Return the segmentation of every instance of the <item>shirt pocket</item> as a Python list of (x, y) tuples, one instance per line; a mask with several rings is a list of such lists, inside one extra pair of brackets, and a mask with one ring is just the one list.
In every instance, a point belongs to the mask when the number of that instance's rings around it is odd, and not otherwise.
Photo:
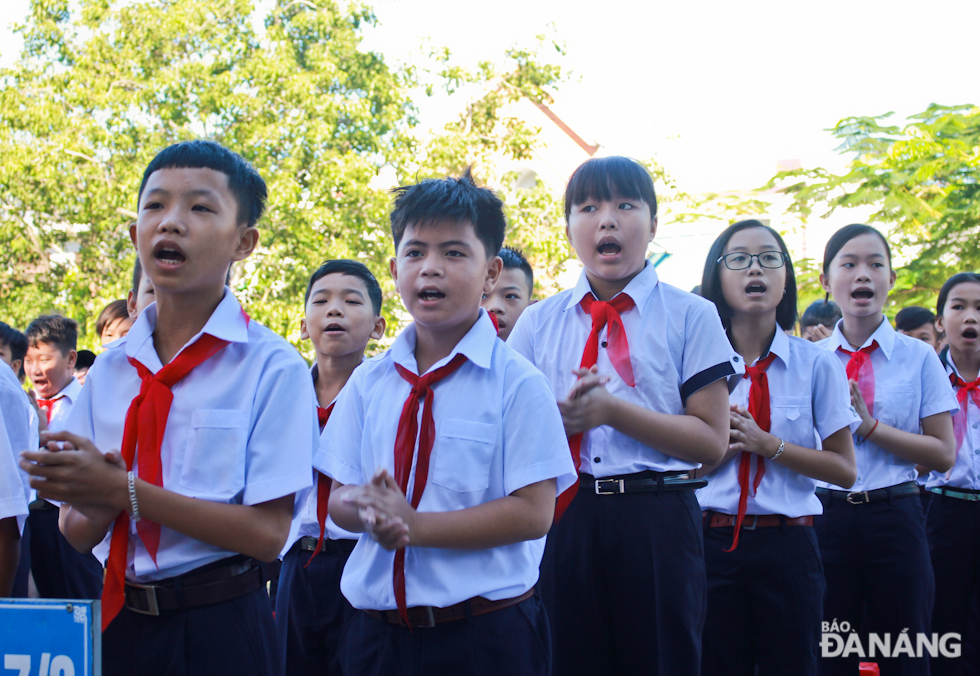
[(917, 433), (919, 429), (918, 408), (913, 409), (915, 397), (911, 387), (893, 387), (876, 390), (874, 413), (874, 417), (891, 426), (908, 432)]
[(180, 485), (195, 497), (217, 501), (230, 501), (244, 489), (246, 472), (245, 457), (249, 418), (247, 414), (237, 410), (203, 409), (192, 412), (189, 434), (179, 480)]
[(486, 490), (489, 485), (491, 465), (498, 438), (499, 426), (491, 424), (455, 419), (446, 419), (441, 422), (438, 430), (434, 461), (429, 480), (434, 484), (458, 492), (474, 492)]
[(781, 397), (772, 397), (770, 402), (771, 432), (789, 442), (809, 448), (813, 445), (812, 399), (807, 396), (783, 396)]

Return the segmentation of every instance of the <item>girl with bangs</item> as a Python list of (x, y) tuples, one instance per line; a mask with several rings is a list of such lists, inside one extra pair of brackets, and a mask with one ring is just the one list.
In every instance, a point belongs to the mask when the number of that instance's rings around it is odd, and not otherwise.
[[(701, 469), (709, 484), (697, 493), (702, 508), (708, 597), (707, 619), (703, 639), (702, 675), (763, 676), (788, 673), (815, 676), (819, 670), (819, 643), (824, 591), (823, 574), (812, 517), (823, 510), (814, 490), (818, 479), (849, 486), (857, 477), (851, 431), (861, 422), (851, 409), (845, 372), (839, 361), (815, 343), (786, 335), (796, 321), (796, 281), (788, 251), (780, 235), (755, 219), (730, 225), (715, 241), (705, 263), (701, 293), (716, 305), (732, 344), (746, 365), (746, 374), (729, 379), (730, 443), (722, 463)], [(823, 450), (814, 448), (817, 434)]]
[[(821, 344), (839, 358), (848, 375), (852, 405), (862, 420), (855, 434), (857, 478), (850, 490), (831, 481), (816, 489), (825, 511), (816, 521), (827, 586), (824, 619), (862, 630), (862, 646), (869, 646), (867, 633), (889, 638), (893, 647), (905, 631), (915, 645), (918, 633), (930, 634), (934, 595), (934, 581), (926, 534), (926, 522), (919, 496), (916, 465), (946, 473), (954, 464), (955, 446), (951, 412), (959, 410), (946, 373), (933, 348), (919, 340), (896, 332), (883, 315), (883, 307), (896, 278), (888, 244), (880, 232), (867, 225), (853, 224), (838, 230), (827, 243), (820, 282), (844, 313), (830, 337)], [(928, 651), (921, 657), (876, 658), (883, 674), (930, 674)], [(823, 673), (852, 676), (858, 669), (858, 656), (824, 658)]]

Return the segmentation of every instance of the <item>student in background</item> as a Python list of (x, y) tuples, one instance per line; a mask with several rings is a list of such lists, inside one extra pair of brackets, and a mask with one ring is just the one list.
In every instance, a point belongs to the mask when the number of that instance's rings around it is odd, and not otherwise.
[(816, 342), (829, 337), (842, 315), (840, 309), (837, 304), (829, 299), (814, 301), (807, 308), (800, 319), (800, 337), (811, 342)]
[(895, 317), (895, 327), (900, 333), (917, 339), (929, 345), (938, 353), (940, 333), (936, 325), (936, 315), (926, 308), (915, 306), (909, 306), (899, 311)]
[(80, 385), (84, 386), (86, 376), (89, 370), (94, 363), (96, 355), (89, 350), (79, 350), (73, 370), (73, 374), (78, 381)]
[(0, 360), (10, 366), (20, 383), (23, 384), (26, 376), (24, 368), (24, 360), (28, 347), (27, 338), (23, 333), (3, 322), (0, 322)]
[(503, 268), (493, 290), (488, 294), (484, 294), (482, 307), (495, 317), (498, 328), (498, 335), (503, 341), (507, 339), (526, 307), (530, 304), (533, 291), (533, 271), (522, 251), (509, 247), (503, 247), (500, 251), (499, 256), (503, 262)]
[(126, 300), (119, 299), (110, 303), (101, 311), (96, 321), (95, 330), (103, 347), (128, 333), (133, 321), (129, 316)]
[(127, 311), (130, 318), (134, 321), (143, 310), (149, 305), (155, 301), (153, 285), (149, 278), (142, 274), (142, 268), (138, 255), (134, 265), (133, 273), (132, 286), (127, 295)]

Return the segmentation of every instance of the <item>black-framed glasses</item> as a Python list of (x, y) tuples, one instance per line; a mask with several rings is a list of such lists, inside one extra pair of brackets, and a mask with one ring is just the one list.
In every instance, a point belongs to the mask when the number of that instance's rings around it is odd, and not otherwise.
[(746, 269), (750, 267), (753, 260), (757, 260), (762, 268), (773, 269), (777, 269), (783, 267), (786, 261), (785, 255), (780, 251), (764, 251), (758, 254), (751, 254), (739, 252), (735, 252), (724, 255), (718, 258), (716, 263), (724, 262), (725, 266), (730, 270), (737, 271)]

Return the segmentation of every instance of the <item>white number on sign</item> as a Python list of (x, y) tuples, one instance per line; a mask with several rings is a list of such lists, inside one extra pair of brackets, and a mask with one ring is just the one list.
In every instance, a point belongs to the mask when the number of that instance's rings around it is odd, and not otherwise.
[[(56, 656), (52, 659), (50, 653), (42, 653), (40, 662), (38, 676), (75, 676), (74, 665), (70, 657), (63, 655)], [(4, 659), (4, 670), (19, 671), (18, 676), (30, 676), (31, 662), (31, 655), (25, 655), (5, 654)]]
[(29, 676), (31, 661), (30, 655), (24, 655), (6, 654), (4, 657), (4, 670), (15, 670), (19, 671), (19, 676)]

